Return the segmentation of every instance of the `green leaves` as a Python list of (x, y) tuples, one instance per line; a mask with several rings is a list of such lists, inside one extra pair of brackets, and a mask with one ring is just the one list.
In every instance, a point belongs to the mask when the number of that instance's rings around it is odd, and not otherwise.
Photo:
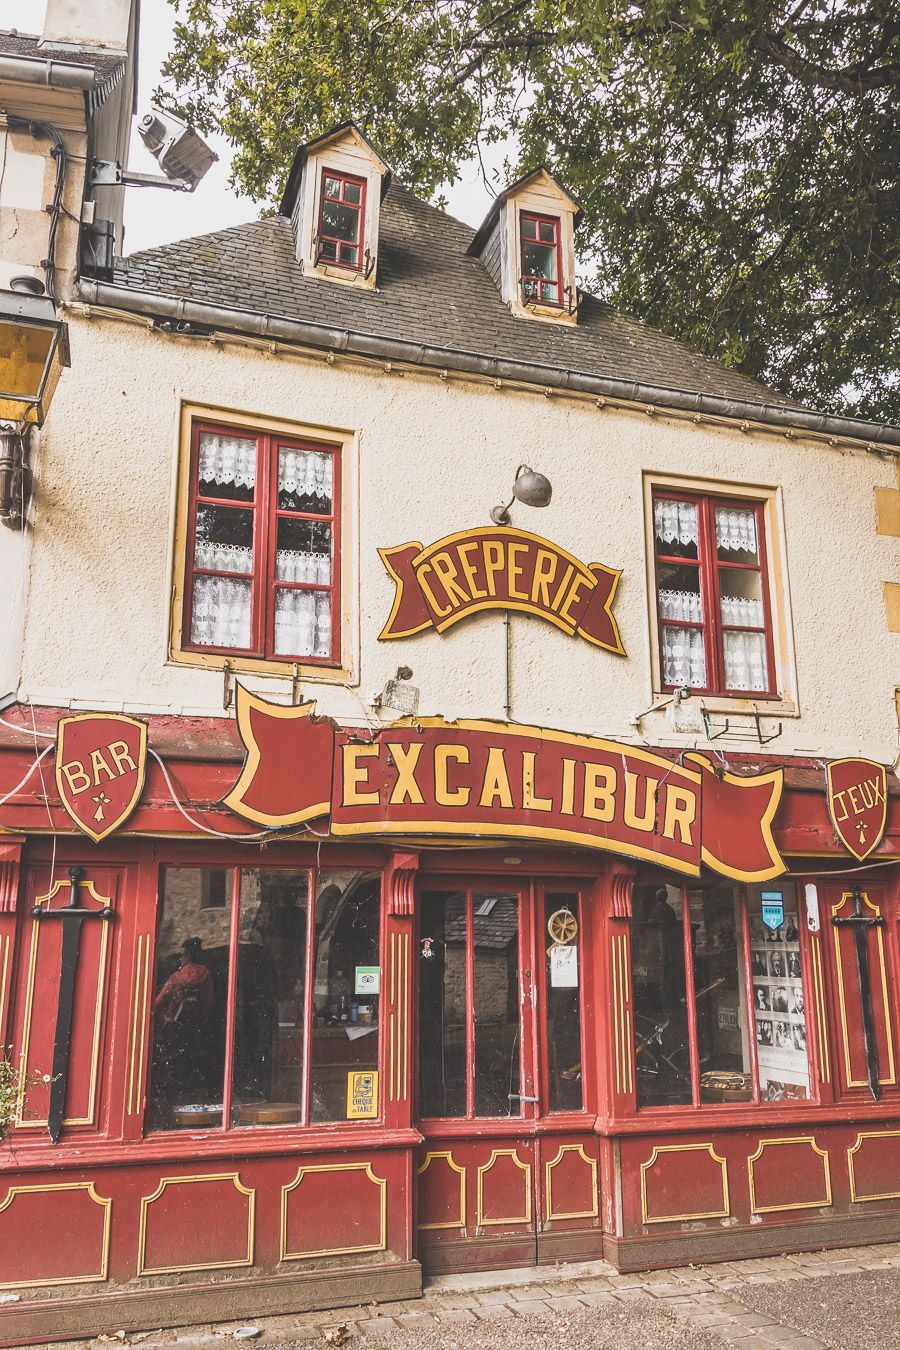
[(523, 168), (542, 160), (570, 187), (586, 209), (581, 234), (582, 273), (611, 303), (819, 409), (900, 419), (895, 349), (900, 328), (900, 30), (889, 0), (832, 0), (800, 6), (759, 0), (406, 0), (182, 0), (164, 101), (205, 130), (221, 130), (238, 149), (234, 170), (237, 184), (260, 201), (276, 202), (297, 145), (344, 119), (354, 117), (409, 186), (431, 196), (480, 145), (516, 130)]

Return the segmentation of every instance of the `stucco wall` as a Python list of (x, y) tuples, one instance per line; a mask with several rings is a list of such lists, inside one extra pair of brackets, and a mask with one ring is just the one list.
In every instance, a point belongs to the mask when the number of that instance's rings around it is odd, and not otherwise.
[[(586, 562), (599, 561), (624, 569), (615, 608), (628, 658), (618, 658), (524, 615), (512, 618), (512, 711), (514, 719), (632, 740), (641, 739), (630, 720), (652, 702), (642, 470), (781, 489), (800, 716), (786, 716), (774, 750), (826, 756), (857, 752), (892, 761), (898, 749), (893, 691), (900, 675), (900, 638), (885, 629), (881, 582), (896, 569), (896, 541), (875, 535), (874, 486), (895, 483), (893, 466), (876, 458), (765, 433), (718, 429), (550, 397), (316, 359), (299, 359), (155, 334), (135, 325), (71, 314), (70, 333), (76, 378), (61, 382), (43, 438), (21, 694), (38, 702), (223, 715), (223, 674), (166, 664), (171, 542), (180, 404), (183, 400), (358, 432), (360, 588), (354, 623), (359, 633), (355, 688), (303, 681), (303, 696), (318, 698), (320, 711), (355, 722), (400, 663), (412, 667), (423, 714), (502, 717), (505, 692), (503, 615), (484, 613), (446, 632), (378, 643), (394, 590), (375, 548), (415, 539), (427, 543), (453, 531), (488, 523), (488, 509), (507, 495), (517, 465), (524, 459), (552, 479), (554, 499), (544, 511), (514, 506), (513, 523), (552, 539)], [(642, 733), (650, 742), (691, 744), (704, 738), (675, 732), (663, 712), (645, 718)], [(253, 675), (247, 684), (269, 696), (286, 697), (287, 682)]]

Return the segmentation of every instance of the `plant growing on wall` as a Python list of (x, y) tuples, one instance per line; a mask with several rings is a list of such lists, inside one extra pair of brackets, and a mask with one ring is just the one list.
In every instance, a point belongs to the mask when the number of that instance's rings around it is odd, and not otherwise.
[(0, 1142), (5, 1140), (15, 1123), (20, 1100), (24, 1099), (31, 1088), (49, 1083), (50, 1076), (34, 1071), (26, 1075), (13, 1062), (7, 1050), (0, 1050)]

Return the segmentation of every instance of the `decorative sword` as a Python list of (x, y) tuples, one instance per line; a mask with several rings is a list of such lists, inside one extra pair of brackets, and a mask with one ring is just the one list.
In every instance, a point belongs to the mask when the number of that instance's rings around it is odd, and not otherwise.
[(862, 894), (858, 885), (853, 885), (854, 914), (845, 918), (832, 918), (833, 925), (850, 927), (854, 936), (862, 1012), (863, 1027), (869, 1086), (873, 1100), (879, 1100), (881, 1092), (871, 993), (869, 962), (868, 933), (869, 929), (885, 925), (882, 916), (871, 917), (864, 914), (862, 907)]
[(33, 906), (32, 915), (38, 921), (57, 920), (62, 922), (61, 962), (56, 1024), (54, 1040), (48, 1121), (48, 1130), (52, 1143), (57, 1144), (62, 1126), (66, 1097), (75, 983), (82, 923), (90, 919), (111, 919), (113, 912), (110, 906), (97, 910), (79, 906), (79, 886), (83, 884), (84, 868), (73, 867), (69, 869), (70, 885), (70, 898), (67, 906), (54, 910), (38, 905)]

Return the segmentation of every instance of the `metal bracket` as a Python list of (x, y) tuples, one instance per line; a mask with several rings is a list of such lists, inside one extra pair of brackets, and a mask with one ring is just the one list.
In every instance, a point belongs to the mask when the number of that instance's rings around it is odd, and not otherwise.
[(161, 187), (171, 190), (186, 192), (192, 192), (192, 184), (184, 179), (170, 179), (164, 176), (123, 170), (119, 161), (92, 159), (90, 163), (89, 184), (89, 192), (98, 187), (135, 186)]
[(769, 735), (763, 735), (760, 719), (761, 715), (759, 711), (755, 709), (752, 714), (755, 725), (755, 734), (752, 728), (731, 729), (731, 718), (725, 716), (724, 725), (714, 732), (713, 725), (706, 707), (701, 710), (707, 740), (712, 741), (730, 733), (733, 738), (747, 740), (756, 740), (760, 746), (767, 744), (780, 736), (783, 730), (783, 723), (779, 721), (776, 731)]
[(291, 691), (291, 706), (298, 706), (301, 696), (301, 684), (300, 667), (299, 663), (294, 663), (292, 668)]
[(234, 700), (234, 690), (235, 678), (230, 661), (226, 660), (223, 665), (224, 682), (223, 691), (223, 708), (227, 711), (231, 708)]

